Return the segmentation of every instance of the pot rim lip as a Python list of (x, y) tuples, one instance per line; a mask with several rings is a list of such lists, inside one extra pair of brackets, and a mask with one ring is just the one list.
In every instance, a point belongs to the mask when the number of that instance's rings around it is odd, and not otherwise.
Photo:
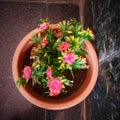
[[(60, 110), (69, 108), (74, 106), (75, 105), (76, 105), (84, 100), (90, 93), (94, 87), (96, 83), (98, 74), (98, 60), (97, 55), (95, 51), (93, 46), (89, 40), (87, 40), (83, 42), (89, 45), (86, 46), (92, 51), (92, 55), (91, 57), (92, 59), (94, 55), (94, 58), (93, 71), (90, 82), (89, 81), (89, 85), (87, 85), (86, 90), (85, 88), (83, 92), (82, 92), (80, 96), (75, 96), (75, 98), (71, 100), (68, 99), (68, 100), (63, 103), (62, 104), (61, 100), (57, 100), (57, 102), (56, 103), (52, 102), (47, 102), (43, 100), (38, 100), (37, 98), (33, 98), (33, 96), (29, 94), (25, 88), (26, 87), (20, 86), (19, 90), (20, 92), (28, 101), (37, 106), (40, 107), (52, 110)], [(20, 42), (17, 47), (13, 56), (12, 65), (12, 72), (14, 80), (15, 83), (16, 81), (16, 77), (17, 79), (19, 75), (18, 74), (18, 70), (17, 72), (18, 67), (17, 64), (13, 64), (16, 63), (17, 63), (18, 59), (19, 59), (19, 55), (18, 55), (22, 49), (24, 45), (28, 43), (28, 39), (34, 34), (37, 34), (39, 31), (39, 29), (37, 28), (33, 30), (26, 35)], [(52, 24), (49, 26), (53, 29), (57, 27), (57, 28), (59, 27), (55, 25), (57, 24)]]

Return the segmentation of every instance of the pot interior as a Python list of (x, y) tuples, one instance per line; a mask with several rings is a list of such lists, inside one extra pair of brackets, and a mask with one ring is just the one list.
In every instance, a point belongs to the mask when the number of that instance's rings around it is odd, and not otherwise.
[[(34, 86), (33, 88), (32, 84), (31, 79), (28, 83), (24, 88), (25, 90), (29, 92), (29, 94), (34, 95), (32, 94), (36, 94), (36, 96), (40, 97), (41, 99), (41, 97), (49, 99), (54, 100), (64, 99), (70, 96), (75, 93), (77, 92), (75, 91), (79, 91), (79, 90), (84, 83), (85, 79), (86, 79), (86, 75), (89, 69), (88, 70), (82, 69), (78, 70), (73, 70), (74, 74), (74, 78), (73, 80), (69, 70), (66, 70), (64, 73), (64, 74), (67, 78), (67, 79), (75, 81), (73, 82), (73, 86), (71, 87), (66, 87), (67, 92), (65, 93), (61, 93), (57, 96), (53, 97), (47, 96), (45, 92), (47, 90), (39, 86)], [(23, 48), (21, 52), (18, 60), (19, 76), (21, 76), (23, 68), (27, 65), (30, 65), (31, 64), (30, 57), (30, 51), (32, 47), (32, 45), (29, 45)], [(87, 61), (89, 65), (89, 61), (87, 59)]]

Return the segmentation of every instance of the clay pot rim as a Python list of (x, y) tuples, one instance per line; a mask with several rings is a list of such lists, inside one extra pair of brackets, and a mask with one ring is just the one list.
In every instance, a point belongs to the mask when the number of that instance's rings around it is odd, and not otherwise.
[[(87, 40), (83, 42), (87, 45), (87, 46), (89, 50), (90, 50), (92, 54), (90, 54), (92, 59), (92, 61), (94, 61), (92, 72), (91, 79), (89, 82), (89, 83), (86, 88), (86, 89), (83, 90), (80, 96), (76, 96), (76, 95), (75, 93), (72, 97), (73, 98), (72, 100), (70, 99), (71, 97), (66, 98), (64, 99), (66, 100), (61, 99), (63, 100), (57, 100), (57, 102), (56, 102), (53, 100), (52, 100), (48, 102), (43, 98), (39, 99), (39, 100), (28, 92), (25, 88), (26, 87), (21, 86), (19, 89), (20, 93), (29, 101), (35, 105), (40, 107), (52, 110), (56, 110), (65, 109), (73, 106), (79, 103), (85, 99), (90, 93), (94, 87), (97, 79), (98, 73), (98, 61), (96, 53), (94, 49), (94, 48), (90, 42), (90, 41)], [(22, 40), (23, 41), (20, 41), (19, 45), (18, 45), (13, 57), (12, 66), (12, 70), (14, 81), (16, 82), (19, 76), (18, 71), (17, 60), (18, 62), (19, 56), (19, 55), (22, 49), (28, 42), (28, 41), (33, 34), (37, 34), (39, 31), (39, 29), (37, 28), (35, 29), (26, 35)], [(52, 29), (56, 29), (59, 27), (55, 25), (57, 24), (52, 24), (51, 27)]]

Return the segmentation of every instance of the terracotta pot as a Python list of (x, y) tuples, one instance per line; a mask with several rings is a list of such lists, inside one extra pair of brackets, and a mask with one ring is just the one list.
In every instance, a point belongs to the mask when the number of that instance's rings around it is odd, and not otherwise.
[[(28, 85), (25, 86), (25, 87), (21, 85), (19, 89), (20, 93), (29, 101), (35, 105), (43, 108), (55, 110), (65, 109), (73, 106), (79, 103), (85, 99), (90, 93), (94, 87), (97, 79), (98, 73), (98, 62), (97, 58), (96, 53), (91, 43), (88, 40), (84, 42), (84, 47), (88, 52), (89, 54), (85, 57), (87, 57), (87, 61), (89, 65), (90, 66), (88, 70), (86, 70), (85, 76), (83, 81), (80, 86), (69, 95), (65, 97), (56, 99), (48, 98), (41, 96), (37, 93)], [(39, 32), (38, 28), (29, 33), (22, 39), (17, 48), (14, 54), (12, 65), (12, 67), (13, 77), (15, 82), (20, 78), (21, 70), (23, 69), (25, 62), (26, 61), (24, 61), (27, 54), (28, 54), (31, 47), (31, 44), (29, 44), (30, 37), (34, 35), (32, 34), (36, 34)], [(52, 30), (53, 29), (56, 29), (56, 25), (51, 25)], [(78, 75), (79, 77), (79, 72)], [(78, 80), (79, 82), (79, 79)]]

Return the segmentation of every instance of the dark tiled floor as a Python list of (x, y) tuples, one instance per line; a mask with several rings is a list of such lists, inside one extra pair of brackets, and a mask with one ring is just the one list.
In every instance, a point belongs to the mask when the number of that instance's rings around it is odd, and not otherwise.
[(55, 111), (49, 110), (47, 110), (47, 117), (46, 115), (47, 120), (82, 120), (81, 117), (81, 106), (83, 105), (79, 104), (73, 107), (68, 109)]
[(79, 19), (79, 9), (77, 5), (69, 4), (61, 4), (63, 5), (59, 4), (48, 4), (47, 10), (47, 14), (48, 18), (52, 21), (50, 22), (56, 23), (64, 19), (66, 19), (73, 18), (73, 17), (77, 19), (78, 21)]
[[(59, 111), (51, 111), (40, 108), (35, 106), (30, 103), (20, 94), (15, 85), (13, 81), (11, 69), (12, 59), (15, 50), (17, 46), (17, 45), (24, 36), (29, 32), (35, 28), (36, 28), (39, 20), (39, 18), (44, 18), (49, 17), (51, 23), (55, 23), (63, 19), (67, 19), (71, 17), (74, 17), (79, 20), (79, 9), (78, 5), (74, 4), (54, 4), (50, 3), (48, 4), (45, 2), (0, 2), (0, 54), (0, 120), (52, 120), (62, 120), (66, 117), (66, 120), (72, 120), (72, 118), (74, 118), (74, 120), (78, 120), (80, 113), (80, 105), (74, 107), (64, 111), (63, 110)], [(76, 113), (77, 114), (73, 117), (71, 113), (68, 117), (69, 112), (74, 114), (75, 111)]]
[(37, 25), (40, 17), (45, 18), (46, 16), (46, 5), (44, 4), (31, 3), (17, 2), (0, 2), (0, 27), (1, 35), (0, 46), (2, 53), (1, 51), (1, 56), (0, 62), (2, 63), (0, 69), (0, 77), (11, 77), (11, 63), (13, 54), (17, 45), (20, 41), (25, 35), (25, 34), (29, 32), (33, 29), (36, 28)]
[[(28, 119), (28, 118), (32, 120), (35, 118), (36, 119), (44, 119), (44, 110), (40, 108), (38, 108), (32, 105), (27, 101), (21, 95), (18, 90), (17, 90), (13, 81), (11, 69), (11, 64), (13, 55), (18, 43), (19, 43), (21, 39), (25, 36), (25, 34), (29, 32), (37, 26), (34, 25), (37, 25), (39, 18), (42, 18), (46, 17), (46, 5), (44, 4), (31, 3), (17, 2), (0, 2), (0, 32), (1, 30), (0, 36), (1, 34), (0, 41), (0, 61), (1, 65), (0, 70), (0, 81), (1, 79), (0, 86), (0, 119), (3, 120), (10, 120), (14, 119), (19, 120), (19, 119), (24, 120)], [(39, 116), (36, 115), (40, 114), (39, 115)]]
[[(37, 107), (28, 102), (19, 92), (14, 84), (11, 69), (11, 64), (13, 55), (17, 45), (24, 36), (33, 29), (37, 27), (38, 22), (39, 18), (50, 17), (51, 23), (55, 23), (63, 19), (67, 19), (70, 17), (74, 17), (79, 21), (79, 8), (77, 4), (73, 4), (71, 0), (62, 0), (59, 5), (55, 0), (51, 0), (55, 3), (54, 4), (49, 0), (44, 0), (36, 2), (32, 0), (29, 0), (29, 2), (26, 2), (27, 0), (24, 2), (0, 2), (0, 120), (120, 120), (120, 61), (119, 63), (120, 57), (120, 12), (120, 4), (119, 0), (100, 0), (102, 1), (94, 0), (89, 0), (85, 3), (84, 12), (84, 25), (92, 27), (95, 33), (96, 37), (94, 44), (96, 50), (98, 55), (99, 61), (99, 74), (97, 82), (95, 87), (89, 96), (81, 103), (71, 108), (65, 110), (55, 111), (48, 110)], [(68, 3), (72, 3), (72, 4), (68, 4)]]

